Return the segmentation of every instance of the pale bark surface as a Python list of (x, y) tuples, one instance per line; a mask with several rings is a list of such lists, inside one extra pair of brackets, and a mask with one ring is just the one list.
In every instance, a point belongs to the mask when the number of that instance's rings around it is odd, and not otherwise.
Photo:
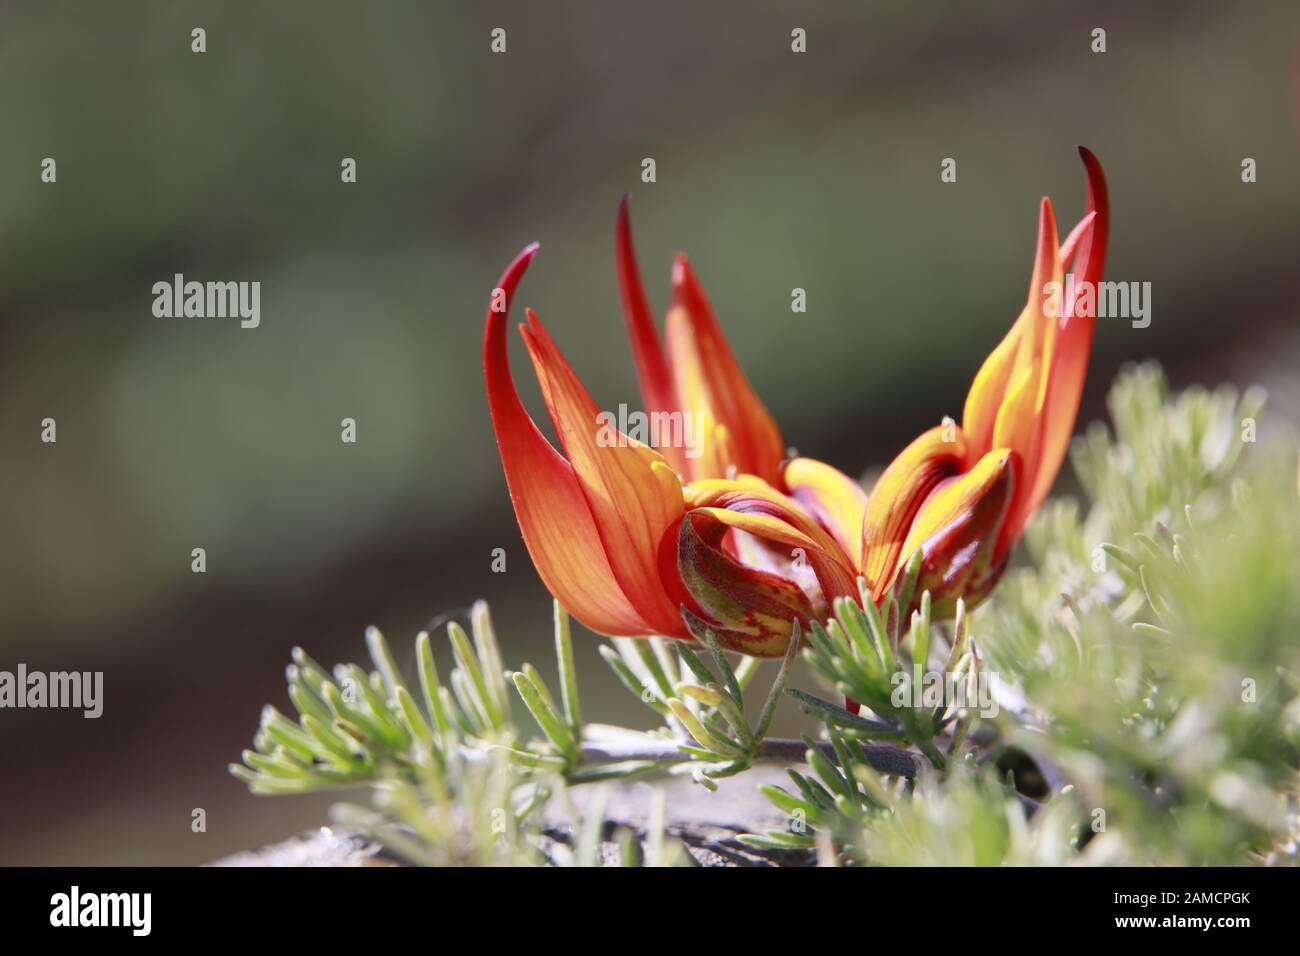
[[(811, 864), (811, 854), (794, 851), (769, 851), (747, 846), (737, 838), (743, 833), (785, 827), (788, 820), (757, 791), (760, 784), (790, 784), (783, 767), (760, 765), (736, 777), (720, 780), (718, 792), (712, 794), (688, 779), (676, 778), (651, 782), (628, 782), (607, 785), (608, 838), (620, 827), (643, 834), (654, 788), (663, 788), (666, 796), (666, 832), (681, 843), (694, 862), (703, 866), (798, 866)], [(354, 866), (401, 865), (371, 841), (336, 827), (322, 827), (276, 844), (237, 854), (214, 862), (218, 866)], [(547, 856), (557, 842), (570, 843), (572, 834), (557, 807), (549, 809), (540, 848)], [(591, 796), (592, 787), (575, 788), (571, 796), (580, 809)], [(617, 844), (610, 838), (601, 848), (607, 863), (617, 861)]]

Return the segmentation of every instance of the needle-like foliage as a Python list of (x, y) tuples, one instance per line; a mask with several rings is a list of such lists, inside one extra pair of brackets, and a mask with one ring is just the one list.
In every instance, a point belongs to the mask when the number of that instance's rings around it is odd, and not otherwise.
[[(616, 638), (599, 649), (615, 677), (659, 718), (659, 729), (642, 733), (583, 721), (568, 616), (555, 606), (555, 686), (533, 665), (506, 671), (485, 604), (475, 605), (467, 631), (454, 623), (447, 628), (453, 667), (443, 680), (427, 633), (416, 638), (414, 674), (403, 675), (379, 631), (367, 632), (373, 670), (345, 664), (328, 671), (297, 648), (286, 674), (295, 718), (267, 706), (253, 744), (230, 770), (259, 795), (369, 785), (372, 806), (343, 805), (335, 816), (413, 862), (435, 864), (674, 863), (685, 858), (664, 834), (662, 795), (646, 831), (609, 838), (603, 782), (685, 775), (709, 790), (765, 760), (788, 765), (789, 786), (762, 788), (788, 824), (746, 838), (759, 847), (807, 852), (826, 864), (1294, 864), (1300, 835), (1300, 506), (1294, 438), (1256, 443), (1261, 395), (1191, 389), (1171, 398), (1156, 367), (1127, 370), (1110, 393), (1112, 429), (1096, 424), (1072, 448), (1084, 500), (1059, 500), (1042, 508), (1027, 532), (1025, 553), (977, 616), (958, 601), (955, 620), (935, 620), (928, 592), (917, 596), (918, 554), (879, 607), (864, 587), (795, 634), (757, 709), (744, 698), (761, 662), (729, 656), (707, 629), (694, 642)], [(800, 740), (768, 736), (777, 707), (794, 705), (811, 720)], [(829, 694), (788, 686), (800, 656)], [(597, 784), (579, 812), (571, 788)]]

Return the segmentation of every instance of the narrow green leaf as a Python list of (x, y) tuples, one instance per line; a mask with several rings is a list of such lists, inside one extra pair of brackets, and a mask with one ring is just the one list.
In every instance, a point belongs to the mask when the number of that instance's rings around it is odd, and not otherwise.
[(357, 754), (345, 739), (335, 732), (331, 724), (324, 724), (311, 715), (303, 715), (301, 719), (303, 729), (318, 741), (326, 757), (342, 768), (352, 769), (362, 762), (369, 762)]
[(343, 721), (357, 729), (361, 735), (361, 739), (377, 744), (387, 744), (389, 732), (368, 715), (345, 700), (338, 686), (328, 682), (323, 687), (327, 701), (339, 720)]
[(894, 592), (898, 607), (900, 620), (906, 614), (912, 603), (922, 563), (922, 550), (918, 547), (910, 557), (906, 564), (895, 585)]
[(664, 764), (650, 760), (629, 760), (597, 765), (579, 767), (568, 774), (569, 782), (573, 784), (586, 784), (611, 780), (623, 780), (643, 777), (661, 773), (664, 769)]
[(288, 778), (301, 778), (308, 772), (300, 765), (283, 756), (265, 755), (252, 750), (245, 749), (240, 755), (245, 764), (254, 769), (273, 776)]
[[(447, 624), (448, 634), (458, 666), (467, 676), (468, 684), (461, 690), (477, 704), (477, 709), (483, 713), (490, 728), (497, 729), (504, 725), (500, 709), (488, 689), (478, 657), (467, 634), (457, 622), (453, 621)], [(453, 691), (457, 688), (453, 678)]]
[(505, 681), (505, 670), (498, 641), (487, 603), (478, 599), (471, 608), (470, 619), (475, 649), (483, 671), (484, 685), (498, 715), (498, 722), (495, 726), (499, 729), (509, 722), (510, 714), (509, 696)]
[(417, 636), (416, 643), (418, 667), (425, 708), (439, 735), (444, 737), (451, 729), (451, 724), (440, 692), (442, 689), (432, 651), (430, 638), (428, 632), (422, 631)]
[(773, 830), (764, 835), (750, 834), (746, 833), (738, 835), (738, 839), (750, 845), (767, 849), (787, 850), (796, 849), (814, 849), (815, 841), (812, 837), (781, 832)]
[(601, 656), (626, 688), (645, 704), (663, 716), (668, 716), (670, 711), (666, 704), (649, 686), (642, 684), (638, 677), (614, 649), (606, 645), (602, 645), (597, 649)]
[(743, 694), (734, 670), (725, 655), (714, 634), (711, 630), (705, 630), (704, 639), (712, 658), (719, 672), (722, 676), (724, 686), (739, 710), (743, 714), (744, 703)]
[(557, 663), (565, 717), (571, 732), (575, 739), (581, 739), (581, 719), (576, 672), (574, 660), (569, 616), (557, 600), (553, 602), (554, 629)]
[(654, 639), (616, 639), (616, 646), (630, 650), (636, 659), (646, 671), (659, 689), (661, 697), (665, 700), (673, 695), (673, 683), (656, 653), (653, 644)]
[(854, 792), (852, 787), (836, 767), (811, 738), (803, 734), (803, 738), (808, 748), (805, 754), (805, 759), (825, 786), (833, 792), (838, 792), (847, 797), (853, 798)]
[(389, 646), (378, 628), (371, 626), (366, 629), (365, 638), (372, 660), (376, 668), (381, 675), (389, 695), (394, 697), (398, 688), (404, 686), (399, 670), (392, 656)]
[(717, 678), (709, 670), (689, 646), (683, 642), (678, 645), (677, 649), (680, 657), (700, 682), (706, 684), (715, 682)]
[(367, 705), (384, 741), (396, 749), (404, 748), (410, 741), (409, 735), (390, 711), (387, 703), (375, 689), (367, 673), (358, 666), (354, 664), (348, 666), (347, 671)]
[(666, 701), (673, 714), (682, 725), (701, 747), (714, 752), (730, 755), (742, 753), (744, 749), (735, 742), (709, 729), (692, 713), (680, 699), (674, 697)]
[(887, 673), (892, 673), (896, 666), (885, 620), (880, 611), (871, 600), (868, 591), (861, 606), (864, 614), (873, 643), (879, 656), (883, 663), (883, 670)]
[(928, 665), (931, 631), (931, 598), (929, 590), (925, 590), (921, 596), (920, 609), (913, 614), (912, 625), (914, 663), (924, 672), (928, 669)]
[(398, 706), (405, 720), (406, 728), (413, 737), (427, 746), (433, 744), (433, 732), (421, 713), (414, 699), (405, 686), (398, 684), (394, 692)]
[(529, 750), (498, 745), (492, 749), (499, 749), (505, 752), (513, 764), (530, 769), (540, 769), (557, 772), (561, 772), (568, 768), (568, 763), (564, 758)]
[(877, 738), (897, 738), (902, 736), (901, 728), (883, 722), (862, 717), (854, 714), (844, 708), (797, 689), (787, 689), (785, 693), (798, 701), (814, 715), (843, 728), (859, 731), (865, 736)]
[(300, 727), (286, 718), (272, 706), (268, 705), (263, 708), (260, 729), (279, 744), (310, 763), (318, 754), (318, 746), (315, 741), (302, 731)]
[(680, 696), (688, 696), (716, 710), (726, 721), (735, 737), (748, 748), (752, 743), (752, 736), (742, 713), (731, 697), (715, 684), (704, 686), (687, 682), (679, 682), (676, 688)]
[(291, 657), (303, 678), (311, 688), (319, 694), (321, 685), (330, 679), (328, 671), (307, 654), (303, 648), (295, 646), (291, 652)]
[(753, 733), (754, 740), (760, 741), (764, 739), (773, 719), (777, 703), (785, 689), (793, 665), (799, 653), (802, 640), (800, 621), (796, 618), (793, 622), (790, 642), (777, 674), (761, 709), (758, 721)]
[(577, 744), (569, 730), (556, 713), (543, 697), (534, 683), (526, 673), (514, 673), (513, 681), (522, 700), (539, 727), (557, 749), (572, 763), (577, 757)]
[(326, 723), (333, 719), (333, 715), (325, 701), (314, 691), (310, 687), (302, 677), (298, 676), (297, 680), (290, 683), (288, 693), (291, 701), (300, 714), (310, 715)]

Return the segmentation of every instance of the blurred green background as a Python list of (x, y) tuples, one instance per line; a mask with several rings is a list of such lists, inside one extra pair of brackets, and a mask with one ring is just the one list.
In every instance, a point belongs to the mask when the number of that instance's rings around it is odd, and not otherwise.
[[(671, 253), (689, 251), (741, 361), (793, 446), (855, 473), (887, 460), (918, 430), (960, 410), (970, 378), (1024, 303), (1040, 195), (1052, 195), (1064, 230), (1080, 216), (1085, 191), (1076, 142), (1097, 152), (1111, 180), (1113, 223), (1108, 278), (1153, 283), (1152, 326), (1101, 320), (1082, 415), (1095, 418), (1112, 375), (1123, 361), (1158, 356), (1176, 382), (1266, 379), (1284, 416), (1296, 414), (1300, 178), (1295, 95), (1300, 8), (1294, 0), (1244, 3), (888, 2), (210, 3), (148, 0), (129, 3), (13, 2), (0, 7), (0, 508), (0, 669), (104, 670), (105, 714), (0, 710), (0, 863), (200, 863), (322, 823), (327, 800), (254, 799), (223, 769), (249, 741), (262, 702), (285, 703), (281, 672), (295, 643), (325, 662), (362, 657), (364, 625), (377, 624), (401, 650), (425, 624), (489, 599), (512, 665), (529, 658), (549, 673), (549, 601), (526, 557), (508, 502), (482, 393), (480, 345), (484, 307), (501, 268), (529, 240), (543, 243), (520, 297), (539, 312), (602, 407), (637, 401), (611, 262), (615, 206), (630, 189), (642, 268), (657, 311), (666, 305)], [(191, 279), (261, 281), (262, 324), (153, 318), (151, 285), (179, 272)], [(589, 718), (644, 723), (639, 708), (602, 669), (593, 638), (580, 646)], [(520, 347), (512, 346), (530, 407), (540, 405)], [(357, 158), (358, 183), (340, 183), (341, 158)], [(39, 182), (42, 158), (58, 160), (58, 184)], [(489, 52), (491, 28), (507, 29), (507, 54)], [(791, 288), (807, 289), (808, 313), (790, 313)], [(57, 419), (58, 444), (40, 443), (42, 418)], [(207, 549), (207, 574), (190, 573), (191, 548)], [(339, 441), (341, 418), (357, 419), (357, 444)], [(1242, 157), (1257, 159), (1258, 183), (1241, 183)], [(190, 52), (191, 28), (207, 29), (207, 53)], [(807, 29), (808, 53), (790, 52), (792, 28)], [(943, 158), (957, 159), (958, 182), (939, 182)], [(657, 160), (657, 183), (639, 182), (643, 157)], [(1090, 52), (1092, 28), (1107, 29), (1107, 53)], [(494, 547), (508, 549), (507, 573), (491, 573)], [(202, 807), (208, 832), (191, 832), (191, 810)]]

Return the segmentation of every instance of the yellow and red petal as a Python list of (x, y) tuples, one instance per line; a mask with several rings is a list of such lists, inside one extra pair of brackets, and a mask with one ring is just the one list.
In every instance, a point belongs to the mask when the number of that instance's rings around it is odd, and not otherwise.
[(1003, 342), (991, 354), (971, 385), (963, 415), (963, 426), (967, 441), (967, 467), (995, 447), (1014, 447), (1032, 469), (1038, 432), (1038, 414), (1046, 395), (1047, 377), (1056, 336), (1056, 325), (1061, 312), (1061, 272), (1056, 221), (1050, 200), (1044, 198), (1040, 206), (1038, 238), (1026, 305)]
[[(1094, 308), (1081, 316), (1074, 302), (1067, 304), (1066, 314), (1062, 317), (1043, 415), (1043, 433), (1040, 439), (1039, 459), (1032, 485), (1022, 491), (1027, 514), (1032, 514), (1046, 496), (1054, 481), (1069, 445), (1082, 396), (1096, 317)], [(1088, 149), (1079, 147), (1089, 181), (1084, 218), (1061, 249), (1061, 261), (1071, 264), (1077, 290), (1091, 289), (1095, 300), (1096, 289), (1103, 276), (1109, 227), (1109, 209), (1107, 185), (1099, 161)]]
[(869, 496), (863, 523), (861, 571), (872, 591), (873, 599), (878, 602), (893, 584), (901, 562), (906, 558), (903, 547), (915, 518), (933, 491), (944, 481), (959, 473), (966, 455), (967, 443), (962, 431), (954, 425), (940, 425), (925, 432), (900, 453), (881, 475)]
[(902, 549), (902, 564), (919, 548), (923, 554), (916, 594), (930, 590), (934, 614), (941, 617), (953, 613), (957, 597), (972, 599), (971, 584), (977, 583), (990, 586), (986, 572), (998, 557), (995, 553), (1002, 526), (1014, 497), (1019, 456), (1008, 448), (988, 452), (969, 472), (943, 481), (933, 492), (918, 513)]
[(994, 427), (1020, 348), (1020, 340), (1032, 318), (1024, 310), (1002, 341), (986, 359), (972, 383), (965, 402), (962, 427), (970, 449), (986, 451), (992, 447)]
[(784, 486), (795, 500), (811, 513), (834, 538), (848, 557), (854, 569), (861, 570), (863, 520), (866, 511), (868, 496), (860, 483), (831, 466), (816, 460), (800, 457), (786, 463), (782, 477)]
[(725, 446), (708, 441), (701, 456), (688, 462), (688, 478), (724, 477), (731, 470), (754, 474), (773, 484), (777, 483), (784, 449), (778, 427), (744, 375), (685, 256), (676, 257), (673, 272), (673, 295), (666, 326), (666, 345), (669, 364), (673, 371), (678, 408), (687, 414), (696, 413), (704, 416), (705, 434), (713, 438), (717, 425), (724, 429)]
[(829, 607), (834, 598), (854, 594), (856, 577), (853, 569), (844, 563), (843, 556), (835, 550), (829, 550), (821, 543), (797, 528), (784, 518), (761, 512), (740, 510), (746, 503), (737, 503), (728, 508), (693, 509), (690, 514), (707, 513), (731, 530), (743, 532), (766, 544), (785, 549), (786, 565), (797, 565), (804, 563), (811, 568), (820, 592), (818, 603)]
[(601, 422), (601, 412), (531, 309), (523, 334), (557, 434), (585, 498), (614, 576), (635, 608), (657, 634), (670, 634), (682, 627), (677, 609), (682, 595), (671, 593), (674, 582), (662, 580), (659, 562), (661, 542), (685, 512), (681, 488), (675, 472), (658, 452)]
[(509, 366), (505, 328), (517, 285), (538, 248), (535, 244), (525, 249), (508, 267), (497, 285), (504, 294), (503, 302), (494, 295), (487, 314), (484, 341), (484, 367), (489, 407), (508, 489), (525, 544), (543, 582), (566, 610), (589, 628), (604, 634), (636, 635), (649, 633), (653, 630), (625, 595), (609, 564), (592, 515), (573, 469), (537, 428), (520, 401)]

